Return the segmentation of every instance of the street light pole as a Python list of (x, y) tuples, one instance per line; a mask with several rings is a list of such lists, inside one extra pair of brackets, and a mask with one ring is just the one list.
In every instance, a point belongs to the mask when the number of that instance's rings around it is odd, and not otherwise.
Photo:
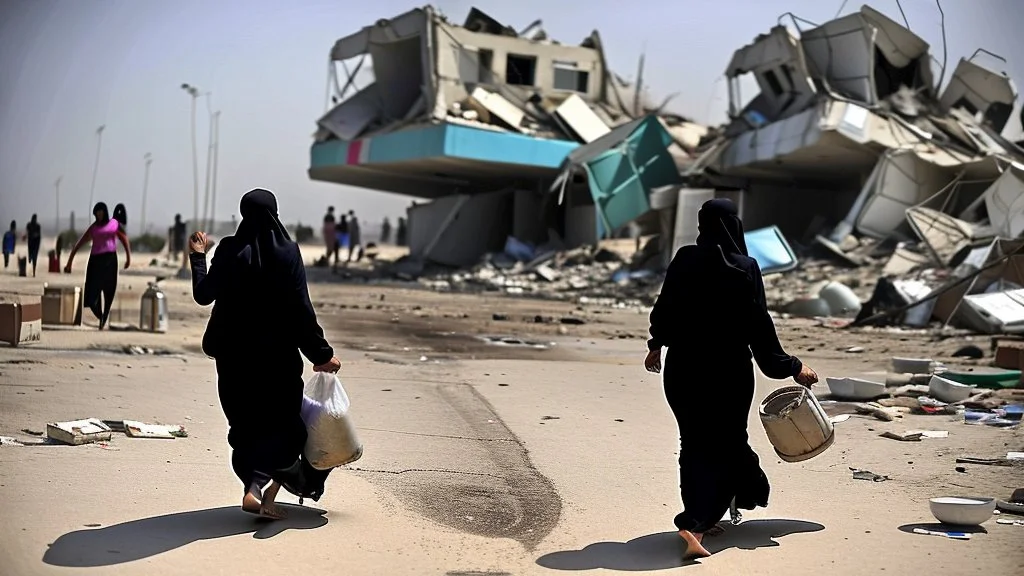
[(214, 146), (214, 114), (211, 107), (211, 100), (212, 92), (205, 92), (208, 115), (208, 146), (206, 163), (205, 168), (205, 185), (203, 201), (202, 220), (202, 225), (203, 229), (208, 231), (211, 178), (212, 159)]
[(213, 117), (213, 128), (215, 135), (213, 154), (213, 164), (211, 182), (210, 209), (210, 217), (207, 226), (207, 230), (213, 234), (216, 223), (216, 196), (219, 152), (219, 122), (221, 111), (216, 111)]
[(185, 83), (180, 86), (192, 97), (191, 110), (191, 133), (193, 164), (193, 176), (194, 190), (193, 199), (194, 217), (191, 224), (192, 232), (198, 231), (199, 219), (199, 194), (198, 171), (197, 145), (196, 126), (196, 113), (197, 99), (200, 94), (198, 88), (189, 84)]
[(56, 201), (56, 221), (55, 225), (57, 234), (59, 236), (61, 232), (60, 215), (60, 186), (63, 176), (61, 176), (56, 179), (55, 183)]
[[(197, 99), (200, 93), (198, 88), (187, 83), (183, 83), (180, 87), (184, 90), (192, 97), (191, 108), (191, 134), (193, 165), (193, 186), (194, 190), (193, 199), (193, 218), (191, 223), (192, 233), (198, 232), (199, 205), (198, 161), (197, 156), (196, 121), (196, 113)], [(182, 265), (178, 273), (179, 278), (186, 278), (190, 276), (190, 269), (188, 263), (188, 252), (187, 248), (183, 253)]]
[(93, 206), (96, 181), (100, 157), (102, 140), (102, 134), (105, 128), (105, 124), (98, 127), (96, 132), (97, 138), (97, 146), (94, 167), (91, 184), (88, 209), (87, 213), (91, 213)]
[(144, 177), (144, 183), (142, 193), (140, 224), (140, 236), (146, 234), (146, 219), (147, 209), (146, 205), (147, 201), (148, 179), (149, 178), (150, 166), (152, 162), (152, 156), (149, 152), (144, 155), (145, 168)]

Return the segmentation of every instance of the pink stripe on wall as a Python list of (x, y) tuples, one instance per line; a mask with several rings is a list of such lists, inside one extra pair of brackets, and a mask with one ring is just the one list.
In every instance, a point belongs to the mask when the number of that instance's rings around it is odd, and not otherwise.
[(360, 154), (363, 146), (363, 140), (356, 140), (349, 143), (347, 151), (346, 165), (350, 165), (359, 164), (362, 159)]

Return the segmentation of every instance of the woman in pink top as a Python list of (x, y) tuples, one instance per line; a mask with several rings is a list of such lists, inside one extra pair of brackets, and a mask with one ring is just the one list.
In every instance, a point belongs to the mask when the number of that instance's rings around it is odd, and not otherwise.
[(77, 252), (86, 241), (92, 241), (91, 251), (87, 267), (84, 291), (84, 302), (98, 319), (100, 330), (106, 325), (117, 286), (118, 272), (118, 265), (116, 247), (117, 241), (121, 242), (126, 254), (125, 269), (130, 268), (131, 254), (128, 238), (117, 220), (111, 219), (107, 206), (101, 201), (94, 208), (95, 220), (86, 231), (72, 250), (65, 268), (65, 273), (71, 273), (73, 260)]

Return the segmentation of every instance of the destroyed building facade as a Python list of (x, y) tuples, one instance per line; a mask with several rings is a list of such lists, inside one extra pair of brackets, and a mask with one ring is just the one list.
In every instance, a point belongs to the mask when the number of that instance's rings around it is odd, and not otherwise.
[[(730, 122), (725, 129), (725, 137), (702, 156), (699, 169), (713, 187), (738, 189), (744, 218), (754, 225), (768, 222), (778, 224), (790, 235), (805, 235), (816, 217), (838, 226), (827, 236), (837, 242), (852, 232), (881, 238), (906, 227), (904, 210), (928, 201), (955, 204), (957, 209), (967, 208), (1002, 172), (1004, 167), (1023, 158), (1021, 149), (1001, 136), (1018, 94), (1009, 76), (986, 68), (976, 61), (982, 50), (959, 62), (945, 88), (939, 91), (943, 72), (935, 79), (928, 44), (910, 30), (866, 5), (857, 12), (801, 30), (801, 20), (792, 19), (799, 36), (781, 24), (736, 52), (725, 73), (730, 85)], [(744, 105), (739, 78), (752, 74), (760, 92)]]
[[(409, 209), (409, 242), (412, 255), (443, 264), (464, 265), (477, 261), (486, 251), (501, 250), (508, 236), (540, 245), (551, 240), (564, 248), (593, 243), (627, 222), (605, 218), (582, 176), (569, 183), (560, 202), (547, 193), (569, 155), (583, 144), (592, 144), (622, 127), (641, 120), (654, 109), (643, 93), (608, 70), (599, 34), (595, 31), (578, 46), (563, 45), (548, 39), (539, 20), (520, 33), (473, 8), (463, 26), (454, 25), (429, 5), (376, 23), (337, 41), (330, 54), (332, 72), (340, 64), (347, 77), (332, 73), (334, 106), (319, 121), (308, 174), (312, 179), (403, 194), (426, 200)], [(706, 130), (680, 117), (665, 116), (649, 127), (661, 143), (658, 152), (662, 176), (652, 181), (681, 180), (676, 162), (685, 162)]]
[[(748, 226), (776, 224), (807, 250), (816, 246), (846, 265), (858, 266), (881, 258), (885, 266), (860, 319), (864, 321), (880, 308), (894, 308), (899, 322), (922, 327), (935, 320), (990, 332), (1023, 331), (1013, 324), (1024, 315), (1024, 301), (1017, 303), (1019, 238), (1024, 229), (1024, 150), (1002, 136), (1019, 94), (1011, 78), (979, 62), (1002, 58), (981, 49), (958, 62), (944, 86), (946, 64), (934, 61), (927, 43), (907, 28), (866, 5), (857, 11), (819, 25), (793, 18), (793, 29), (778, 25), (735, 53), (725, 72), (730, 86), (730, 120), (719, 139), (703, 148), (687, 180), (735, 199)], [(754, 78), (759, 92), (747, 102), (740, 90), (744, 74)]]
[[(522, 264), (555, 250), (590, 244), (631, 226), (659, 240), (633, 267), (662, 268), (679, 247), (697, 239), (697, 209), (714, 196), (735, 199), (748, 229), (747, 246), (767, 274), (797, 268), (797, 255), (827, 254), (846, 267), (880, 262), (876, 293), (864, 314), (884, 301), (908, 304), (930, 295), (934, 298), (901, 314), (901, 320), (918, 326), (936, 320), (1004, 330), (1010, 321), (992, 320), (1018, 296), (1016, 263), (1024, 253), (1024, 149), (1002, 136), (1019, 93), (1009, 76), (983, 63), (1002, 59), (981, 49), (949, 68), (931, 55), (928, 42), (872, 7), (866, 6), (820, 25), (793, 17), (790, 26), (779, 24), (736, 51), (724, 70), (729, 88), (729, 119), (724, 125), (709, 130), (648, 101), (642, 89), (642, 62), (633, 85), (610, 71), (597, 31), (575, 47), (550, 41), (538, 21), (519, 33), (475, 9), (459, 27), (428, 6), (373, 25), (335, 43), (330, 61), (346, 70), (345, 84), (335, 81), (334, 106), (320, 119), (309, 172), (314, 179), (404, 194), (425, 200), (409, 210), (410, 249), (416, 259), (452, 266), (476, 265), (487, 252), (501, 252)], [(651, 278), (637, 269), (613, 272), (610, 279)], [(1024, 320), (1024, 296), (1019, 297), (1020, 316)], [(743, 94), (750, 79), (756, 93)]]

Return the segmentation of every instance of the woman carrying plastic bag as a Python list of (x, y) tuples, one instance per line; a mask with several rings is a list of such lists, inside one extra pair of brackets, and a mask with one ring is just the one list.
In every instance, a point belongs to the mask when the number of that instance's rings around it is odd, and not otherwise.
[(305, 384), (302, 411), (302, 418), (307, 428), (307, 438), (304, 451), (305, 458), (314, 469), (321, 470), (328, 470), (356, 461), (362, 456), (363, 448), (349, 413), (350, 401), (339, 378), (334, 373), (318, 372)]

